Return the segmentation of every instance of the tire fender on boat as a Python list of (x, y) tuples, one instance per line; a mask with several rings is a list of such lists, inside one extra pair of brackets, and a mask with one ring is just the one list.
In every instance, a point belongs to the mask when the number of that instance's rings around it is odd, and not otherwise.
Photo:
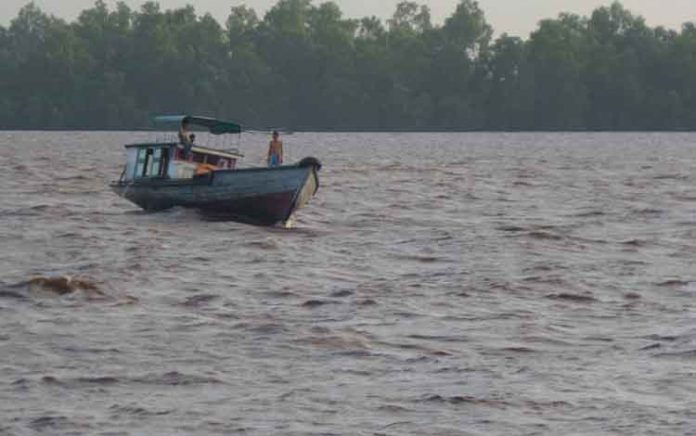
[(315, 167), (316, 171), (320, 171), (322, 167), (322, 166), (321, 162), (317, 159), (313, 157), (307, 157), (303, 159), (297, 165), (302, 168), (311, 167)]

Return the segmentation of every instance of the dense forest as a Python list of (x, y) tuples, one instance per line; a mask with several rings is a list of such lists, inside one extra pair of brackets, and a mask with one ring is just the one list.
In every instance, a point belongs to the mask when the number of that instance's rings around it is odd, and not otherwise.
[(125, 129), (143, 127), (150, 116), (157, 113), (193, 113), (224, 117), (254, 126), (283, 126), (290, 129), (377, 130), (696, 130), (696, 25), (687, 22), (680, 31), (652, 27), (617, 3), (596, 10), (588, 17), (566, 14), (543, 21), (527, 40), (503, 34), (497, 38), (476, 1), (462, 0), (442, 25), (433, 24), (428, 7), (410, 2), (399, 3), (391, 19), (384, 21), (376, 18), (346, 19), (335, 3), (312, 4), (311, 0), (281, 0), (262, 17), (246, 6), (234, 7), (223, 26), (210, 15), (198, 16), (193, 7), (163, 11), (156, 2), (145, 3), (138, 12), (121, 3), (111, 10), (100, 0), (71, 23), (43, 12), (32, 3), (23, 8), (7, 27), (0, 26), (0, 129)]

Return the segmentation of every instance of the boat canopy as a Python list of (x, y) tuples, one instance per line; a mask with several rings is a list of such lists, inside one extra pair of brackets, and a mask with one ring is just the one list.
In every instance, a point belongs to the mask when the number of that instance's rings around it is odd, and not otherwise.
[(242, 130), (240, 125), (235, 123), (223, 121), (211, 118), (186, 115), (167, 115), (163, 116), (158, 116), (154, 118), (155, 125), (171, 127), (178, 129), (184, 120), (188, 121), (190, 125), (207, 129), (212, 135), (235, 134), (239, 134)]

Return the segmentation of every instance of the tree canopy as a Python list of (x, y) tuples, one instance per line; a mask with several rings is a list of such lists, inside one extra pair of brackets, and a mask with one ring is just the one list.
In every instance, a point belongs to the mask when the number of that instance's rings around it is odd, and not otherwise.
[(542, 21), (527, 40), (503, 34), (497, 38), (476, 1), (462, 0), (443, 24), (433, 24), (428, 6), (408, 1), (400, 2), (390, 20), (374, 18), (348, 19), (334, 2), (315, 4), (310, 0), (280, 0), (262, 17), (246, 6), (233, 7), (224, 25), (208, 14), (198, 15), (193, 6), (163, 11), (156, 2), (147, 2), (137, 11), (120, 2), (113, 9), (100, 0), (71, 23), (42, 12), (33, 2), (24, 7), (7, 27), (0, 26), (0, 129), (125, 129), (143, 126), (151, 115), (161, 113), (192, 113), (233, 119), (253, 126), (284, 126), (291, 129), (375, 130), (696, 130), (696, 25), (687, 22), (680, 31), (652, 27), (618, 3), (596, 9), (589, 17), (567, 14)]

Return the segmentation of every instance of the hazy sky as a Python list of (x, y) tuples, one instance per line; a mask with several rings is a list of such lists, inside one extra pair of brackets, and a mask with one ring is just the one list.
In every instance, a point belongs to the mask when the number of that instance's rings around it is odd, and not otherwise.
[[(516, 35), (525, 36), (536, 27), (537, 22), (543, 18), (555, 17), (559, 12), (572, 12), (588, 14), (594, 7), (611, 3), (611, 0), (478, 0), (497, 33), (505, 32)], [(644, 16), (651, 25), (664, 25), (669, 27), (678, 28), (686, 21), (696, 21), (696, 0), (623, 0), (623, 4), (633, 12)], [(211, 12), (221, 23), (225, 20), (231, 6), (243, 4), (253, 7), (259, 12), (264, 12), (267, 8), (276, 3), (276, 0), (160, 0), (159, 3), (165, 8), (179, 7), (186, 4), (193, 4), (199, 12)], [(360, 17), (374, 15), (384, 18), (390, 16), (399, 0), (335, 0), (349, 17)], [(34, 0), (43, 10), (65, 18), (74, 18), (81, 10), (91, 6), (94, 0)], [(419, 3), (430, 5), (435, 21), (441, 21), (453, 12), (458, 0), (415, 0)], [(29, 0), (0, 0), (0, 23), (6, 25)], [(125, 0), (131, 7), (138, 7), (144, 0)], [(107, 0), (108, 5), (115, 4), (116, 0)], [(315, 0), (316, 5), (321, 0)]]

